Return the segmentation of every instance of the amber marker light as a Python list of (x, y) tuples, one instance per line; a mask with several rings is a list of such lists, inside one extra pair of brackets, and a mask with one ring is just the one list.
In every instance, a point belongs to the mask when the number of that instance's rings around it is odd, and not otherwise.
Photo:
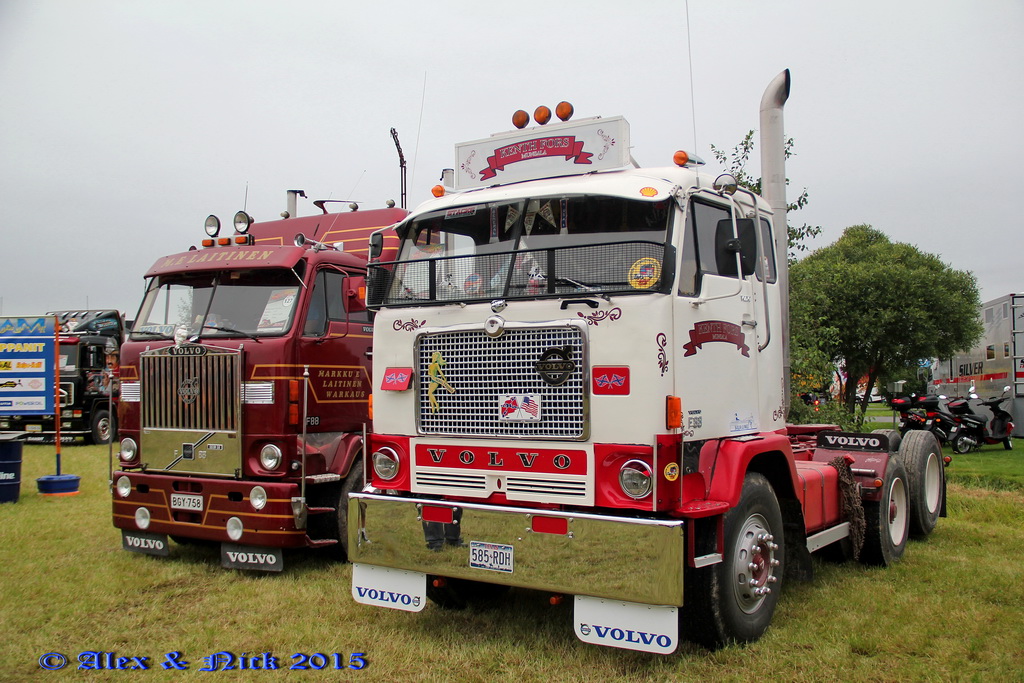
[(227, 237), (221, 237), (216, 239), (219, 246), (229, 246), (231, 243), (231, 238)]
[(684, 167), (689, 161), (689, 157), (688, 153), (682, 150), (676, 151), (673, 157), (673, 161), (677, 166)]
[(535, 109), (534, 115), (534, 119), (538, 124), (543, 125), (547, 124), (551, 118), (551, 110), (547, 106), (541, 105)]
[(677, 396), (668, 396), (666, 402), (666, 425), (668, 429), (681, 429), (682, 425), (682, 419), (681, 398)]
[(373, 394), (371, 393), (368, 397), (368, 417), (371, 421), (373, 418)]
[(517, 110), (512, 117), (512, 124), (518, 129), (525, 128), (529, 122), (529, 114), (523, 110)]
[(572, 104), (566, 101), (563, 101), (556, 105), (555, 114), (562, 122), (567, 121), (574, 115), (574, 108)]
[(434, 186), (431, 191), (433, 196), (436, 198), (444, 197), (445, 193), (445, 187), (439, 184)]
[(204, 238), (201, 243), (203, 247), (213, 247), (215, 244), (215, 240), (211, 238)]

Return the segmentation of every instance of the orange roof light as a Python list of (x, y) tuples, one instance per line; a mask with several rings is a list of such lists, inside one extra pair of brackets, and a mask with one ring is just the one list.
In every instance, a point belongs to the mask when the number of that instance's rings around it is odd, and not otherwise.
[(433, 196), (437, 198), (443, 197), (445, 194), (445, 189), (443, 185), (438, 184), (433, 187), (431, 191)]
[(535, 109), (534, 115), (534, 119), (538, 124), (543, 125), (547, 124), (551, 118), (551, 110), (547, 106), (541, 105)]
[(684, 167), (688, 163), (690, 158), (687, 152), (680, 150), (675, 153), (673, 157), (673, 161), (677, 166)]
[(561, 101), (556, 107), (555, 114), (562, 121), (568, 121), (574, 113), (574, 108), (572, 104), (566, 101)]
[(529, 114), (523, 110), (517, 110), (512, 117), (512, 123), (517, 129), (521, 129), (527, 126), (529, 122)]

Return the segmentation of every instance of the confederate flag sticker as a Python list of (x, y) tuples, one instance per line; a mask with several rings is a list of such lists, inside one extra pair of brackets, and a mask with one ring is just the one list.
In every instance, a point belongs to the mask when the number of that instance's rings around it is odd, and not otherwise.
[(592, 392), (596, 395), (630, 395), (630, 372), (628, 366), (595, 366), (592, 370)]
[(384, 373), (384, 377), (381, 384), (381, 390), (398, 391), (404, 391), (408, 389), (413, 375), (413, 368), (387, 368)]

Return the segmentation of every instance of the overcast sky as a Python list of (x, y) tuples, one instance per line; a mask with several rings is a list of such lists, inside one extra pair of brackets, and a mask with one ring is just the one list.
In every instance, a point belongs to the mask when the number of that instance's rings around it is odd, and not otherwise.
[[(1012, 204), (1024, 145), (1024, 4), (1021, 0), (817, 2), (679, 0), (411, 1), (0, 0), (0, 315), (33, 315), (56, 309), (119, 308), (133, 318), (142, 295), (142, 275), (159, 256), (197, 245), (208, 213), (227, 222), (243, 204), (257, 220), (275, 219), (284, 208), (287, 189), (304, 189), (309, 197), (357, 200), (372, 209), (400, 196), (398, 158), (389, 130), (396, 127), (409, 165), (409, 206), (425, 200), (443, 168), (454, 165), (454, 144), (509, 129), (512, 111), (570, 100), (578, 117), (624, 115), (631, 124), (632, 156), (643, 166), (669, 165), (675, 149), (694, 150), (717, 171), (709, 146), (731, 147), (758, 124), (758, 105), (767, 83), (784, 68), (792, 69), (792, 92), (785, 114), (786, 132), (797, 144), (788, 169), (792, 194), (807, 187), (811, 203), (790, 220), (824, 227), (816, 246), (830, 244), (850, 225), (866, 223), (977, 275), (983, 302), (1024, 288), (1021, 271), (1022, 213)], [(300, 215), (318, 211), (306, 201)]]

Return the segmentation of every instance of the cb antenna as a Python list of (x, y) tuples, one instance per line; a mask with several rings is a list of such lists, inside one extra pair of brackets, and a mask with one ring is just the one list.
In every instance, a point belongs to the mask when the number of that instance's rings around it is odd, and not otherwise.
[(395, 128), (391, 128), (390, 132), (392, 136), (398, 153), (400, 165), (401, 193), (401, 208), (406, 208), (406, 195), (407, 191), (406, 168), (406, 160), (401, 146), (399, 140), (398, 134)]

